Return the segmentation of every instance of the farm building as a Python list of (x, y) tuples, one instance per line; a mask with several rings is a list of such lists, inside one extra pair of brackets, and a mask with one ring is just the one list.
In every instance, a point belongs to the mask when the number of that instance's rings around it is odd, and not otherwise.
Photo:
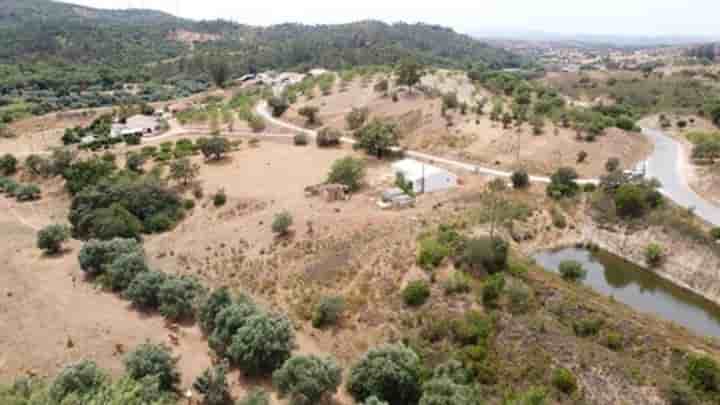
[(113, 124), (111, 130), (111, 137), (123, 136), (136, 134), (143, 135), (153, 135), (156, 131), (160, 130), (160, 124), (157, 118), (158, 117), (141, 115), (134, 115), (136, 116), (129, 117), (124, 124)]
[(411, 159), (405, 159), (394, 163), (392, 166), (396, 175), (402, 174), (406, 182), (411, 182), (414, 193), (426, 193), (446, 190), (458, 186), (458, 179), (456, 175), (444, 169), (433, 166)]

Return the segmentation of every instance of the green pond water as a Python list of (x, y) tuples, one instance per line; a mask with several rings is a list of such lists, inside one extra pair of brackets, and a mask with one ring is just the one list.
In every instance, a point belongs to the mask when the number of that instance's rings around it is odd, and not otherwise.
[(687, 328), (700, 336), (720, 337), (720, 307), (704, 298), (663, 279), (651, 271), (639, 267), (621, 258), (603, 251), (593, 252), (579, 248), (563, 248), (539, 253), (533, 256), (538, 264), (548, 270), (557, 272), (561, 261), (574, 260), (581, 263), (587, 271), (587, 276), (582, 283), (601, 293), (614, 298), (641, 312), (654, 314), (661, 318), (672, 321)]

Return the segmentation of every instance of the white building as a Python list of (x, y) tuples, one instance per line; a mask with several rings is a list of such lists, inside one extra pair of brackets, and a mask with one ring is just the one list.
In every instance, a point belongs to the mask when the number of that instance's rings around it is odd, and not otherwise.
[(156, 131), (160, 130), (160, 123), (157, 117), (153, 116), (135, 115), (136, 116), (129, 117), (124, 124), (117, 123), (112, 125), (110, 136), (113, 138), (121, 136), (133, 135), (136, 134), (146, 136), (153, 135)]
[(395, 174), (401, 173), (406, 181), (412, 182), (414, 193), (426, 193), (446, 190), (457, 187), (458, 183), (458, 179), (456, 175), (446, 170), (411, 159), (405, 159), (397, 162), (392, 165)]

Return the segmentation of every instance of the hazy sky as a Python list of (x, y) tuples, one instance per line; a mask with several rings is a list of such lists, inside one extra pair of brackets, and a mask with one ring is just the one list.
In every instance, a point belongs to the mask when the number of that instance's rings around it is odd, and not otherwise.
[(484, 32), (490, 30), (539, 31), (568, 34), (572, 33), (652, 36), (663, 35), (699, 35), (720, 37), (720, 25), (717, 21), (720, 11), (720, 0), (463, 0), (422, 1), (418, 0), (370, 0), (352, 1), (352, 6), (338, 6), (345, 2), (336, 0), (65, 0), (73, 3), (102, 8), (153, 8), (195, 19), (223, 18), (254, 25), (265, 25), (286, 22), (301, 22), (310, 24), (347, 22), (370, 18), (388, 21), (425, 22), (450, 26), (461, 32)]

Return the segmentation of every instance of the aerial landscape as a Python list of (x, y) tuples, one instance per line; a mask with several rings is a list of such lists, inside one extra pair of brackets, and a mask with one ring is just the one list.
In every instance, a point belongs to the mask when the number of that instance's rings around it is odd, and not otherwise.
[(720, 404), (720, 30), (714, 20), (720, 6), (707, 1), (705, 13), (646, 2), (641, 11), (612, 0), (585, 10), (522, 0), (470, 10), (459, 7), (400, 9), (369, 4), (343, 9), (316, 1), (249, 6), (218, 1), (0, 0), (0, 405), (354, 405)]

